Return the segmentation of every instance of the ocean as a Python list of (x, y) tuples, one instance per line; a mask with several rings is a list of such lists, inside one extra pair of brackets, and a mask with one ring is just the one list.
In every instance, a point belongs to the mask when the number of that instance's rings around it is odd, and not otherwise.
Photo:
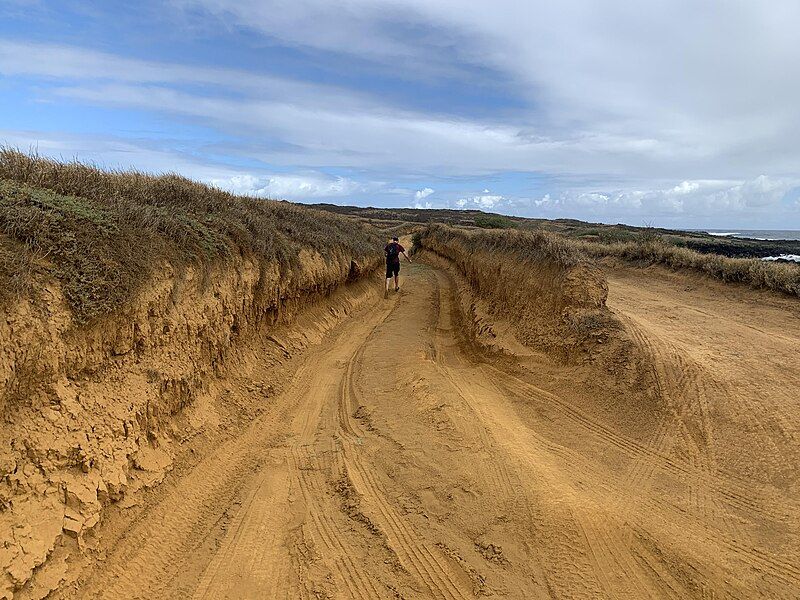
[[(781, 241), (785, 240), (796, 241), (800, 241), (800, 230), (752, 230), (744, 229), (730, 230), (714, 229), (695, 229), (686, 231), (707, 233), (713, 236), (725, 237), (746, 238), (771, 241)], [(779, 254), (781, 255), (763, 257), (762, 260), (767, 261), (772, 261), (783, 260), (793, 262), (800, 263), (800, 255), (792, 254)]]
[(688, 231), (709, 233), (710, 235), (726, 237), (746, 238), (762, 240), (800, 240), (800, 230), (759, 230), (737, 229), (696, 229)]

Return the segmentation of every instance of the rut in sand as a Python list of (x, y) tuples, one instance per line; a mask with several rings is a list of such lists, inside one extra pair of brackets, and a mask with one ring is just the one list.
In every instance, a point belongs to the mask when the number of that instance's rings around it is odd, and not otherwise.
[[(609, 304), (635, 333), (637, 343), (651, 358), (656, 382), (667, 409), (657, 416), (615, 412), (613, 399), (589, 397), (565, 370), (536, 355), (500, 360), (477, 354), (463, 336), (450, 273), (415, 262), (400, 293), (375, 299), (306, 352), (291, 384), (245, 431), (223, 444), (150, 501), (139, 519), (62, 598), (470, 598), (493, 595), (514, 598), (790, 598), (800, 587), (797, 482), (797, 400), (781, 395), (787, 379), (800, 373), (775, 374), (774, 390), (755, 371), (764, 361), (746, 359), (757, 350), (712, 329), (716, 350), (695, 344), (701, 328), (714, 328), (715, 315), (664, 300), (678, 289), (676, 281), (660, 280), (657, 297), (646, 298), (629, 271), (612, 276)], [(746, 305), (760, 311), (760, 328), (783, 359), (800, 338), (797, 321), (782, 325), (780, 338), (768, 335), (778, 322), (778, 307)], [(656, 327), (668, 309), (692, 314), (687, 327)], [(736, 369), (712, 359), (714, 353), (738, 355)], [(748, 377), (761, 382), (759, 390), (740, 387)], [(754, 315), (731, 316), (737, 327)], [(719, 300), (705, 311), (723, 310)], [(748, 432), (737, 446), (736, 431)]]

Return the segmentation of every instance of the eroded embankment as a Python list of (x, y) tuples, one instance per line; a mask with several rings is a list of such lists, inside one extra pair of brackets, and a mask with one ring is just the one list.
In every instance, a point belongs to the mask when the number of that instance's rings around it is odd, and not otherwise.
[(89, 327), (76, 327), (55, 281), (44, 288), (40, 305), (20, 302), (7, 311), (0, 327), (0, 367), (4, 384), (4, 423), (0, 443), (1, 499), (0, 526), (3, 578), (0, 597), (8, 597), (30, 577), (33, 571), (67, 535), (80, 547), (86, 535), (100, 522), (104, 506), (141, 487), (159, 482), (172, 463), (172, 441), (183, 439), (204, 424), (178, 419), (183, 410), (203, 399), (211, 383), (224, 375), (228, 356), (254, 335), (264, 335), (292, 321), (299, 312), (322, 301), (351, 278), (349, 259), (327, 262), (309, 254), (289, 287), (274, 272), (270, 281), (263, 281), (264, 271), (252, 262), (243, 261), (202, 277), (190, 270), (175, 272), (165, 266), (164, 275), (127, 307)]
[[(174, 176), (157, 177), (134, 173), (110, 173), (76, 163), (64, 164), (5, 150), (0, 153), (0, 325), (0, 461), (0, 597), (11, 597), (56, 548), (66, 544), (82, 548), (107, 506), (140, 487), (159, 482), (172, 462), (171, 441), (187, 438), (204, 423), (186, 421), (186, 410), (207, 398), (211, 386), (223, 376), (230, 356), (249, 340), (270, 334), (292, 322), (299, 312), (318, 305), (379, 267), (380, 257), (372, 254), (380, 240), (374, 231), (341, 218), (286, 203), (239, 197)], [(329, 314), (315, 315), (314, 320), (328, 321), (347, 309), (347, 301)], [(291, 351), (276, 342), (276, 362)], [(259, 390), (269, 395), (271, 383)]]
[(556, 237), (542, 232), (494, 231), (472, 231), (432, 225), (419, 235), (419, 244), (437, 260), (446, 260), (459, 279), (461, 311), (473, 336), (483, 347), (519, 353), (519, 347), (509, 347), (516, 342), (531, 350), (542, 352), (563, 363), (599, 367), (618, 382), (644, 389), (642, 382), (648, 371), (620, 321), (605, 305), (609, 287), (602, 273), (595, 265), (576, 254)]

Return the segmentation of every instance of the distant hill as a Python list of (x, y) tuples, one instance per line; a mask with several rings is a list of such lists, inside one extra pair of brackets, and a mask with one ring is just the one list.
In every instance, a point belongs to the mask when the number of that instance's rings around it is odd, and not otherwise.
[(465, 227), (538, 229), (558, 233), (568, 237), (606, 243), (638, 241), (645, 237), (657, 237), (676, 246), (688, 248), (706, 254), (716, 254), (739, 258), (760, 258), (785, 254), (800, 254), (800, 240), (762, 240), (714, 236), (706, 233), (651, 227), (638, 227), (622, 224), (612, 225), (586, 222), (574, 219), (544, 219), (509, 216), (476, 210), (356, 207), (320, 203), (311, 206), (318, 209), (358, 218), (386, 228), (403, 224), (427, 224), (432, 222)]

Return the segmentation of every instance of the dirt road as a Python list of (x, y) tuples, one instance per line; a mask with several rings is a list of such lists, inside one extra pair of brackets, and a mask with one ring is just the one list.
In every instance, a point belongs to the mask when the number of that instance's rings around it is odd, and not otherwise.
[(156, 499), (67, 597), (98, 598), (469, 598), (493, 595), (514, 598), (792, 598), (800, 587), (800, 502), (797, 417), (800, 413), (800, 317), (791, 307), (693, 291), (679, 278), (643, 276), (623, 271), (611, 273), (609, 305), (628, 323), (651, 358), (668, 411), (653, 417), (646, 405), (617, 419), (610, 399), (591, 398), (543, 356), (498, 362), (475, 358), (460, 338), (448, 274), (423, 264), (413, 264), (400, 294), (372, 303), (307, 352), (290, 385), (248, 429), (216, 449)]

